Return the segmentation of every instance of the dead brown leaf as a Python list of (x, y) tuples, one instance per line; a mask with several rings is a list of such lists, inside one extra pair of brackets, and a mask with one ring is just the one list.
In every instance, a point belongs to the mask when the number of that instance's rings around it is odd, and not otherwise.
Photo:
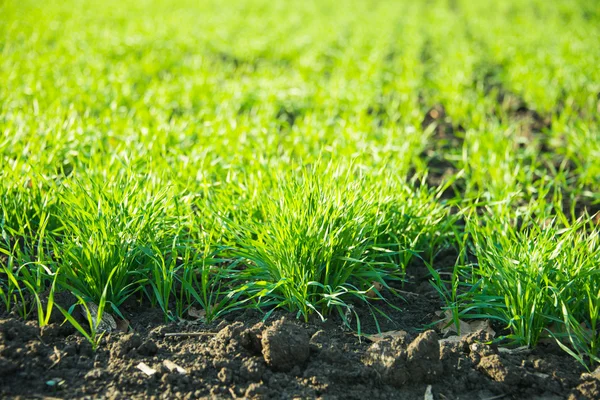
[[(555, 335), (554, 336), (550, 335), (546, 337), (542, 337), (539, 341), (541, 343), (555, 343), (557, 339), (562, 343), (566, 344), (570, 344), (570, 340), (569, 336), (574, 333), (566, 327), (564, 323), (559, 323), (553, 322), (546, 328)], [(579, 324), (579, 333), (583, 335), (588, 338), (594, 338), (595, 332), (588, 327), (584, 321)]]
[(190, 307), (188, 310), (188, 313), (189, 317), (196, 319), (204, 319), (206, 315), (206, 311), (203, 309), (198, 309), (194, 307)]
[(402, 338), (407, 336), (407, 332), (400, 330), (398, 331), (393, 331), (381, 332), (377, 334), (365, 335), (363, 335), (364, 337), (373, 342), (378, 342), (386, 339), (387, 338), (395, 338), (399, 337)]
[(452, 312), (449, 309), (444, 312), (439, 311), (435, 314), (442, 319), (435, 325), (441, 331), (444, 336), (448, 336), (454, 334), (458, 335), (460, 330), (460, 337), (465, 336), (478, 331), (485, 331), (493, 337), (495, 336), (495, 332), (491, 327), (489, 320), (475, 320), (467, 322), (459, 319), (458, 322), (459, 326), (457, 327), (453, 318)]
[[(101, 332), (104, 331), (110, 332), (117, 329), (117, 324), (113, 316), (109, 313), (105, 309), (101, 316), (101, 318), (96, 329)], [(98, 317), (99, 307), (95, 303), (91, 302), (86, 302), (87, 309), (81, 304), (81, 311), (84, 317), (87, 318), (88, 309), (91, 317), (96, 324)]]

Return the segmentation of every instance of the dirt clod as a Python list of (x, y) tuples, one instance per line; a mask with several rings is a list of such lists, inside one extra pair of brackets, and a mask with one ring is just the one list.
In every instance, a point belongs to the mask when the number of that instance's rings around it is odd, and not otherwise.
[(403, 346), (402, 339), (392, 339), (373, 343), (367, 352), (367, 356), (365, 360), (366, 365), (374, 367), (383, 382), (399, 388), (408, 382), (409, 376), (409, 372), (407, 368), (407, 353)]
[(493, 380), (511, 385), (517, 384), (520, 380), (520, 376), (516, 373), (514, 368), (507, 368), (503, 363), (501, 359), (498, 355), (492, 355), (481, 358), (478, 368), (489, 377)]
[[(0, 398), (40, 398), (46, 396), (69, 399), (95, 398), (144, 399), (154, 396), (158, 399), (235, 398), (264, 399), (286, 398), (393, 399), (422, 399), (429, 384), (434, 398), (471, 399), (489, 398), (502, 395), (506, 398), (553, 398), (599, 399), (596, 372), (589, 373), (558, 349), (544, 347), (526, 351), (499, 351), (484, 332), (440, 340), (433, 330), (421, 333), (408, 329), (401, 335), (383, 336), (374, 342), (359, 338), (331, 322), (324, 324), (317, 320), (302, 325), (285, 313), (276, 311), (267, 322), (259, 322), (265, 316), (250, 313), (211, 325), (163, 324), (161, 312), (146, 310), (127, 314), (134, 334), (114, 333), (106, 335), (96, 352), (85, 339), (69, 330), (54, 329), (54, 334), (42, 337), (36, 324), (15, 318), (0, 318)], [(170, 337), (164, 335), (173, 332), (202, 332), (206, 335)], [(385, 332), (396, 332), (404, 327), (392, 323), (382, 323)], [(148, 375), (136, 367), (143, 362), (156, 373)], [(170, 363), (179, 367), (187, 373), (166, 366)], [(375, 334), (373, 328), (364, 333)]]
[(421, 334), (408, 346), (407, 353), (408, 368), (410, 369), (413, 380), (419, 382), (429, 382), (442, 373), (442, 364), (440, 360), (440, 348), (438, 335), (432, 329)]
[(294, 324), (284, 322), (281, 320), (275, 323), (264, 331), (262, 337), (262, 353), (267, 364), (271, 368), (276, 371), (286, 372), (290, 371), (296, 366), (302, 365), (308, 360), (310, 353), (309, 337), (306, 331)]

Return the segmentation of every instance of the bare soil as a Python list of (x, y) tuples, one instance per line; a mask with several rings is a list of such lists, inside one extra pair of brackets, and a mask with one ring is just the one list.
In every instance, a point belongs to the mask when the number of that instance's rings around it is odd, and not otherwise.
[[(324, 323), (318, 320), (305, 323), (284, 312), (275, 312), (266, 322), (258, 311), (230, 314), (226, 319), (209, 324), (197, 321), (164, 322), (161, 311), (148, 308), (132, 307), (125, 312), (131, 323), (129, 333), (107, 333), (97, 351), (69, 325), (56, 322), (41, 330), (37, 325), (6, 314), (0, 318), (0, 399), (66, 398), (71, 399), (134, 399), (261, 398), (386, 399), (600, 399), (600, 370), (589, 374), (575, 361), (550, 342), (533, 349), (509, 350), (492, 344), (490, 335), (482, 331), (467, 336), (442, 338), (440, 331), (422, 329), (436, 320), (435, 312), (441, 308), (439, 300), (423, 274), (409, 271), (409, 284), (405, 286), (404, 299), (391, 306), (382, 307), (391, 320), (379, 319), (381, 331), (394, 331), (393, 336), (376, 341), (358, 337), (354, 332), (344, 328), (334, 316)], [(364, 331), (374, 333), (377, 329), (367, 309), (356, 307)], [(137, 367), (142, 362), (156, 372), (150, 376)], [(190, 335), (169, 336), (169, 332)]]

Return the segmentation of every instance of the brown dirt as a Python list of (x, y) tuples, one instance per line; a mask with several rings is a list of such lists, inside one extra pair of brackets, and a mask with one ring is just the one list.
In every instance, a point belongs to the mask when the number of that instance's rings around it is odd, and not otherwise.
[[(491, 344), (491, 337), (482, 332), (465, 337), (442, 338), (437, 331), (420, 329), (435, 321), (440, 302), (417, 268), (408, 271), (410, 283), (404, 286), (404, 301), (380, 307), (390, 316), (390, 320), (379, 318), (381, 331), (397, 331), (393, 337), (374, 342), (358, 337), (333, 317), (325, 322), (317, 320), (304, 323), (283, 312), (276, 312), (264, 323), (259, 312), (251, 311), (230, 315), (224, 320), (210, 324), (197, 321), (185, 321), (164, 324), (161, 311), (145, 308), (131, 308), (125, 312), (131, 323), (131, 332), (107, 334), (95, 354), (89, 343), (66, 324), (53, 323), (41, 331), (34, 322), (25, 322), (9, 314), (0, 318), (0, 398), (15, 399), (50, 398), (164, 399), (229, 398), (266, 398), (383, 399), (422, 399), (430, 384), (434, 399), (488, 399), (492, 398), (519, 399), (600, 399), (600, 371), (590, 374), (557, 347), (548, 344), (523, 352), (511, 352)], [(377, 329), (367, 308), (355, 305), (364, 332), (374, 333)], [(136, 367), (141, 361), (157, 371), (150, 377)], [(168, 336), (167, 333), (195, 333), (195, 336)], [(185, 373), (178, 372), (169, 361), (184, 369)]]

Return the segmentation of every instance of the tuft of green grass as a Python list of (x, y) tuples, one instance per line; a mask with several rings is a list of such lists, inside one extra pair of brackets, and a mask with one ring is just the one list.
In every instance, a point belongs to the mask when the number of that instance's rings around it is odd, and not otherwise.
[(455, 278), (460, 280), (466, 286), (458, 305), (463, 318), (488, 318), (501, 324), (508, 332), (504, 338), (518, 345), (534, 346), (543, 338), (554, 337), (566, 349), (583, 363), (593, 363), (598, 361), (598, 290), (600, 286), (600, 276), (597, 269), (600, 256), (598, 229), (589, 230), (589, 221), (583, 218), (565, 226), (556, 218), (547, 220), (543, 225), (533, 220), (524, 221), (520, 227), (506, 219), (491, 215), (468, 219), (467, 231), (472, 241), (472, 248), (477, 260), (477, 264), (461, 266), (455, 270)]
[(118, 178), (114, 181), (103, 182), (93, 179), (82, 181), (73, 181), (63, 187), (59, 195), (61, 204), (68, 205), (60, 208), (56, 217), (64, 224), (60, 234), (52, 243), (55, 268), (62, 270), (60, 280), (62, 288), (66, 289), (89, 302), (106, 301), (115, 313), (128, 297), (140, 290), (149, 279), (148, 274), (152, 259), (152, 249), (157, 247), (162, 251), (167, 251), (164, 247), (172, 224), (165, 215), (165, 208), (170, 205), (165, 188), (158, 191), (140, 191), (140, 180), (124, 179)]
[(334, 310), (344, 319), (355, 303), (369, 304), (372, 299), (367, 295), (374, 290), (377, 300), (385, 300), (383, 294), (373, 287), (378, 283), (393, 293), (390, 282), (402, 280), (407, 266), (413, 255), (430, 252), (449, 237), (448, 210), (436, 204), (434, 194), (424, 189), (415, 190), (405, 183), (366, 178), (355, 168), (336, 168), (330, 165), (317, 174), (318, 167), (309, 168), (297, 175), (287, 174), (279, 176), (273, 186), (259, 196), (246, 208), (232, 210), (220, 216), (226, 236), (231, 237), (230, 254), (247, 267), (240, 272), (244, 283), (235, 291), (254, 301), (260, 306), (270, 309), (282, 307), (306, 318), (314, 312), (324, 319)]

